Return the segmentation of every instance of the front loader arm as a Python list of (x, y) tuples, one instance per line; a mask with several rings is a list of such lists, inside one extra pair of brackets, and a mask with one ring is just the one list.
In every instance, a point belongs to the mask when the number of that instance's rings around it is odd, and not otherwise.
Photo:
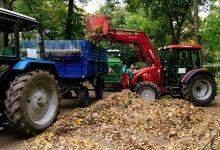
[[(133, 44), (135, 46), (135, 50), (141, 62), (142, 61), (146, 61), (151, 66), (156, 66), (160, 71), (161, 67), (161, 66), (157, 56), (154, 50), (151, 45), (149, 40), (145, 32), (143, 31), (128, 30), (116, 29), (109, 29), (109, 22), (108, 22), (111, 18), (112, 17), (100, 16), (94, 16), (88, 15), (86, 20), (87, 24), (87, 31), (90, 32), (89, 36), (94, 34), (90, 34), (94, 32), (100, 31), (102, 32), (101, 35), (106, 38), (113, 43), (129, 44)], [(97, 30), (100, 29), (102, 30)]]
[(110, 41), (114, 43), (128, 44), (132, 44), (135, 46), (135, 50), (141, 62), (142, 61), (146, 61), (150, 64), (148, 65), (160, 67), (160, 63), (156, 54), (150, 43), (150, 42), (145, 32), (141, 31), (125, 30), (118, 30), (114, 29), (116, 30), (110, 30), (109, 34), (105, 37)]

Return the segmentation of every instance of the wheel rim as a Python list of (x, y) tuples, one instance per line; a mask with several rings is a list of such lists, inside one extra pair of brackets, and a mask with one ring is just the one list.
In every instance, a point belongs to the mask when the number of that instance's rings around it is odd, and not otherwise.
[(205, 100), (210, 97), (210, 96), (212, 92), (212, 87), (210, 83), (211, 82), (209, 82), (205, 80), (200, 80), (196, 81), (193, 85), (192, 90), (193, 94), (197, 99), (201, 100)]
[(44, 125), (50, 122), (53, 118), (57, 108), (55, 107), (58, 105), (57, 102), (58, 95), (57, 95), (55, 90), (52, 85), (45, 80), (39, 80), (32, 84), (32, 85), (28, 92), (27, 99), (26, 103), (27, 113), (31, 121), (37, 125)]
[(155, 100), (156, 99), (156, 95), (154, 90), (151, 88), (145, 87), (141, 89), (139, 93), (139, 95), (140, 99), (145, 100)]

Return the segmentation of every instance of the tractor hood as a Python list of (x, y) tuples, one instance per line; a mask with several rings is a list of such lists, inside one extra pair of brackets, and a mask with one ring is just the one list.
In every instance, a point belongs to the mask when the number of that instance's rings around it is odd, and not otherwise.
[(133, 74), (132, 83), (132, 85), (136, 85), (135, 84), (140, 82), (143, 81), (152, 81), (152, 82), (154, 81), (156, 76), (158, 75), (158, 71), (156, 71), (156, 67), (154, 65), (153, 67), (149, 67), (135, 71)]

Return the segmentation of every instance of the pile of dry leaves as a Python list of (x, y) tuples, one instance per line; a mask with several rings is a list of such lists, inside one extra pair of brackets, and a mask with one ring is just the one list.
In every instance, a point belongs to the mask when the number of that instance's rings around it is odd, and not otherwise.
[[(187, 101), (174, 99), (170, 100), (163, 99), (153, 102), (139, 100), (132, 92), (126, 90), (120, 93), (117, 93), (104, 100), (98, 102), (87, 108), (76, 109), (69, 113), (62, 114), (56, 123), (45, 132), (31, 139), (27, 143), (32, 147), (36, 147), (42, 149), (189, 149), (202, 148), (207, 143), (216, 132), (220, 125), (220, 121), (217, 117), (213, 117), (204, 109), (195, 107)], [(220, 144), (220, 139), (217, 139), (214, 144), (215, 148)]]
[(87, 13), (84, 17), (84, 24), (86, 25), (85, 34), (86, 40), (90, 41), (91, 42), (95, 45), (98, 45), (103, 39), (102, 32), (102, 28), (101, 24), (97, 24), (96, 26), (90, 24), (92, 20), (90, 20), (91, 18), (89, 17), (93, 17), (92, 15), (88, 14)]

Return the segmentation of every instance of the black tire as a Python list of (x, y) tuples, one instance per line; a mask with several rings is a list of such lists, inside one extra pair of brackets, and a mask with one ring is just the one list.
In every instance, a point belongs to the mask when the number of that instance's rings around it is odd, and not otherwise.
[(53, 75), (46, 71), (42, 70), (35, 70), (16, 77), (14, 81), (10, 83), (10, 87), (7, 93), (5, 102), (4, 102), (6, 109), (5, 113), (12, 125), (15, 126), (18, 131), (25, 135), (32, 136), (37, 134), (43, 131), (54, 123), (57, 119), (58, 113), (59, 115), (61, 97), (60, 95), (59, 88), (55, 79)]
[(82, 107), (87, 107), (89, 103), (89, 92), (87, 87), (86, 86), (82, 86), (79, 92), (78, 96), (79, 106)]
[[(211, 103), (214, 99), (216, 95), (217, 87), (217, 85), (214, 78), (208, 75), (200, 75), (193, 77), (193, 79), (188, 83), (190, 84), (183, 84), (181, 87), (182, 96), (187, 100), (191, 101), (194, 105), (199, 106), (206, 106)], [(198, 88), (196, 85), (200, 82), (201, 86), (206, 84), (208, 88), (207, 89), (204, 94), (204, 97), (198, 97), (198, 95), (197, 93), (202, 89), (199, 85)]]
[(4, 113), (5, 107), (3, 101), (2, 103), (0, 99), (0, 127), (1, 129), (1, 125), (7, 122), (8, 119), (7, 118), (5, 114)]
[(95, 90), (96, 98), (98, 99), (102, 99), (103, 98), (104, 84), (104, 79), (97, 79), (95, 87), (94, 86)]
[[(137, 87), (134, 88), (134, 92), (135, 92), (139, 95), (140, 99), (145, 100), (154, 100), (159, 98), (161, 93), (160, 94), (160, 90), (158, 86), (152, 82), (144, 81), (145, 82), (141, 82), (135, 86)], [(155, 95), (151, 95), (155, 98), (151, 99), (147, 99), (143, 98), (142, 93), (142, 92), (146, 92), (144, 91), (148, 90), (155, 93), (153, 94)]]

